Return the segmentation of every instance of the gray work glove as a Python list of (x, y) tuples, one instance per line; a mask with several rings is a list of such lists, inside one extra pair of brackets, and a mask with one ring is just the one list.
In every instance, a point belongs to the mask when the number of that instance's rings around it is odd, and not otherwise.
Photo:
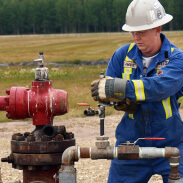
[(95, 80), (91, 83), (91, 87), (92, 96), (95, 101), (113, 102), (119, 102), (124, 100), (126, 95), (126, 86), (127, 80), (122, 79), (118, 78), (117, 78), (106, 77), (101, 79)]
[(127, 113), (132, 114), (136, 111), (137, 106), (137, 102), (136, 101), (132, 101), (127, 98), (122, 101), (120, 102), (117, 102), (116, 106), (115, 104), (115, 109), (118, 110), (123, 111)]

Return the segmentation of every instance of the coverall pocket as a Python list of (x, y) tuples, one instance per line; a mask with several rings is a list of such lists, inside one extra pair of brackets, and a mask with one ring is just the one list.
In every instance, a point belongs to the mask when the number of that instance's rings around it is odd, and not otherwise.
[(151, 124), (152, 130), (152, 135), (155, 137), (164, 137), (165, 139), (166, 140), (159, 141), (155, 141), (153, 142), (153, 146), (158, 147), (173, 146), (173, 147), (178, 145), (183, 142), (183, 135), (182, 137), (183, 129), (183, 123), (180, 117), (179, 113), (178, 113), (176, 114), (175, 114), (171, 117), (167, 119), (165, 119), (159, 122), (154, 122)]

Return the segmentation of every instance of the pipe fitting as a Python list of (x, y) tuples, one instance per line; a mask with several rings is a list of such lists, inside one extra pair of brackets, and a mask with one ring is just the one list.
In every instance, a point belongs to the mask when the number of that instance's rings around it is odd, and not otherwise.
[(171, 171), (169, 175), (169, 179), (172, 180), (179, 180), (180, 178), (180, 174), (178, 173), (178, 169), (180, 161), (180, 152), (178, 148), (174, 147), (166, 147), (165, 150), (165, 157), (169, 159), (170, 167), (171, 167)]
[(95, 147), (91, 147), (91, 154), (90, 158), (94, 160), (99, 159), (114, 159), (115, 156), (113, 155), (115, 154), (114, 151), (114, 147), (108, 146), (104, 149)]
[[(163, 148), (147, 147), (143, 147), (127, 145), (120, 145), (117, 147), (113, 147), (109, 145), (106, 145), (105, 148), (100, 144), (103, 142), (99, 142), (96, 147), (80, 147), (74, 146), (67, 148), (64, 152), (62, 156), (62, 165), (63, 167), (68, 166), (73, 166), (75, 161), (77, 161), (81, 158), (90, 158), (94, 160), (99, 159), (112, 159), (116, 158), (122, 160), (134, 160), (146, 158), (151, 159), (164, 157), (169, 159), (171, 170), (169, 177), (170, 180), (176, 180), (180, 179), (180, 176), (178, 172), (178, 168), (180, 160), (180, 153), (178, 148), (170, 147)], [(104, 141), (109, 141), (105, 139), (104, 139)], [(99, 141), (101, 140), (102, 141), (100, 138)]]
[(121, 160), (135, 160), (139, 159), (139, 148), (140, 150), (139, 146), (135, 145), (137, 146), (123, 145), (119, 145), (117, 149), (117, 158)]
[(167, 158), (176, 157), (180, 157), (180, 152), (178, 148), (174, 147), (165, 147), (165, 157)]
[(90, 107), (89, 107), (85, 110), (84, 111), (84, 115), (87, 116), (93, 116), (98, 115), (98, 113), (100, 112), (96, 111)]
[(62, 155), (62, 164), (65, 165), (73, 165), (75, 161), (78, 161), (79, 160), (78, 153), (79, 155), (78, 151), (79, 153), (78, 148), (77, 146), (72, 146), (68, 148), (67, 148)]
[(106, 149), (109, 145), (110, 147), (109, 139), (108, 141), (109, 137), (101, 136), (99, 137), (97, 137), (96, 140), (95, 144), (98, 149)]
[(75, 183), (77, 182), (76, 173), (76, 168), (75, 170), (74, 165), (62, 165), (59, 171), (59, 183)]

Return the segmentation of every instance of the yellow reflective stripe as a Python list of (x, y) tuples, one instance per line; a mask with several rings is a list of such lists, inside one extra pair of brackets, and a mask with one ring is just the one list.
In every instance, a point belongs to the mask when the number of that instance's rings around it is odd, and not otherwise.
[[(168, 98), (162, 101), (163, 106), (165, 111), (166, 117), (166, 119), (170, 118), (172, 115), (172, 110), (171, 106), (170, 97), (168, 97)], [(178, 99), (178, 103), (182, 103), (181, 102), (183, 99), (183, 97), (181, 97)], [(174, 50), (173, 46), (171, 49), (171, 52), (175, 51)]]
[(127, 53), (130, 52), (131, 48), (132, 49), (134, 45), (134, 43), (131, 43), (128, 49)]
[(136, 100), (139, 101), (144, 101), (145, 99), (144, 85), (142, 81), (140, 80), (132, 80), (132, 81), (134, 84), (135, 90)]
[(133, 114), (129, 114), (129, 118), (132, 119), (134, 119), (134, 115)]
[(130, 74), (132, 74), (132, 68), (124, 68), (124, 72)]
[(132, 74), (132, 68), (124, 68), (124, 73), (122, 73), (122, 78), (128, 80), (130, 80), (130, 74)]
[(128, 56), (126, 56), (125, 59), (125, 61), (129, 61), (130, 60)]
[(180, 103), (183, 101), (183, 96), (181, 97), (179, 97), (177, 102)]
[[(130, 52), (131, 48), (132, 49), (134, 45), (134, 43), (131, 43), (128, 49), (127, 53)], [(125, 60), (128, 61), (134, 61), (130, 59), (129, 58), (126, 54)]]
[(173, 46), (171, 49), (171, 52), (175, 51), (174, 50)]
[[(124, 68), (124, 73), (122, 73), (122, 78), (128, 80), (130, 80), (130, 74), (132, 74), (132, 68)], [(127, 53), (133, 48), (134, 44), (135, 43), (131, 43), (128, 49)], [(131, 60), (126, 54), (125, 61), (129, 61), (133, 62), (135, 61)]]
[(166, 116), (166, 120), (167, 119), (172, 116), (172, 111), (170, 101), (170, 97), (168, 97), (168, 98), (162, 101), (165, 112)]
[(134, 62), (134, 60), (131, 60), (126, 54), (125, 61)]

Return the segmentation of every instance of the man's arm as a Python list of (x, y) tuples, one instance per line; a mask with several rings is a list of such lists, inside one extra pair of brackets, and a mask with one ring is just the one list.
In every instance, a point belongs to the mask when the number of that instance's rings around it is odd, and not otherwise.
[[(133, 101), (160, 101), (165, 99), (175, 94), (182, 88), (183, 84), (183, 55), (182, 53), (175, 56), (168, 65), (161, 69), (161, 71), (162, 71), (160, 75), (156, 75), (153, 77), (145, 77), (140, 80), (130, 80), (126, 82), (122, 79), (117, 78), (119, 79), (114, 78), (112, 79), (113, 81), (103, 78), (98, 84), (98, 86), (92, 89), (92, 97), (96, 96), (100, 99), (104, 100), (106, 99), (109, 101), (113, 101), (114, 97), (118, 102), (124, 100), (124, 98), (128, 98)], [(123, 85), (121, 86), (116, 86), (118, 85)], [(117, 88), (118, 90), (114, 89)]]

